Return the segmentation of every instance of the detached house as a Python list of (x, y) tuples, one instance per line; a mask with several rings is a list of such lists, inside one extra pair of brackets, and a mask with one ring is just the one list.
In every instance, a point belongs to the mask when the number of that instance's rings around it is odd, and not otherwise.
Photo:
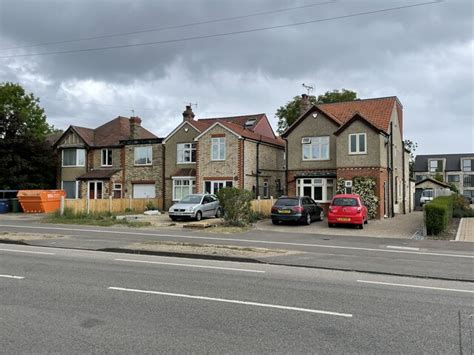
[(217, 193), (220, 188), (232, 186), (253, 191), (256, 197), (266, 198), (280, 195), (284, 186), (285, 171), (284, 160), (284, 141), (275, 135), (266, 115), (262, 114), (228, 117), (197, 119), (188, 105), (183, 113), (183, 122), (164, 139), (165, 151), (165, 207), (169, 207), (173, 202), (179, 200), (187, 194), (199, 192)]
[(141, 126), (141, 119), (137, 117), (118, 117), (95, 129), (74, 126), (70, 126), (55, 143), (60, 161), (60, 168), (58, 174), (58, 187), (65, 190), (68, 198), (82, 198), (99, 199), (112, 197), (117, 198), (153, 198), (162, 196), (163, 158), (162, 140)]
[(305, 107), (302, 115), (281, 135), (286, 141), (287, 186), (289, 195), (309, 196), (326, 208), (336, 191), (337, 178), (347, 181), (346, 187), (350, 188), (352, 180), (356, 177), (373, 177), (376, 183), (375, 193), (379, 201), (376, 217), (393, 216), (397, 213), (404, 213), (409, 210), (410, 192), (409, 185), (408, 152), (404, 149), (403, 138), (403, 108), (399, 100), (395, 97), (368, 99), (328, 104), (310, 105), (306, 94), (302, 96), (302, 103)]

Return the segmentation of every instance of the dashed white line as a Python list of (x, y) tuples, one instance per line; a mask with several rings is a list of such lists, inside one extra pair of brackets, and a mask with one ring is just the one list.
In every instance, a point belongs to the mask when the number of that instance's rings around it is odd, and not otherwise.
[(371, 284), (385, 285), (387, 286), (404, 287), (413, 288), (428, 289), (444, 291), (456, 292), (473, 293), (474, 293), (474, 290), (466, 290), (460, 289), (446, 288), (438, 287), (426, 286), (416, 285), (402, 284), (383, 282), (373, 281), (361, 280), (357, 280), (357, 282)]
[(228, 299), (216, 298), (209, 297), (184, 294), (173, 293), (154, 291), (150, 291), (137, 289), (133, 289), (118, 287), (108, 287), (108, 289), (113, 290), (131, 292), (149, 294), (183, 298), (203, 300), (206, 301), (211, 301), (228, 303), (244, 305), (262, 307), (302, 312), (329, 315), (350, 318), (354, 315), (351, 314), (334, 312), (312, 309), (278, 305), (261, 303)]
[(41, 254), (44, 255), (55, 255), (55, 253), (44, 252), (32, 251), (25, 250), (9, 249), (5, 249), (1, 248), (0, 251), (14, 252), (21, 253)]
[(157, 264), (164, 265), (177, 266), (186, 267), (199, 268), (214, 269), (232, 271), (246, 272), (253, 273), (265, 273), (266, 271), (259, 270), (245, 269), (236, 268), (220, 267), (213, 266), (199, 265), (190, 264), (172, 263), (167, 262), (147, 261), (143, 260), (123, 259), (113, 259), (117, 261), (132, 262), (138, 263)]
[[(420, 255), (448, 257), (474, 259), (474, 255), (425, 252), (406, 250), (393, 250), (370, 248), (344, 246), (298, 243), (285, 242), (269, 241), (249, 239), (225, 238), (176, 235), (136, 232), (127, 231), (126, 235), (135, 235), (161, 237), (180, 239), (216, 240), (231, 242), (244, 242), (258, 244), (277, 245), (300, 246), (347, 250), (353, 250), (377, 252)], [(55, 227), (23, 226), (11, 225), (0, 225), (2, 227), (53, 230), (84, 232), (115, 234), (125, 234), (121, 231), (100, 230), (88, 229), (79, 229)]]
[(4, 278), (19, 279), (23, 279), (25, 278), (21, 276), (7, 275), (0, 275), (0, 277)]
[(387, 246), (386, 247), (386, 248), (391, 249), (409, 250), (417, 251), (421, 249), (419, 248), (414, 247), (398, 246), (393, 246), (389, 245)]

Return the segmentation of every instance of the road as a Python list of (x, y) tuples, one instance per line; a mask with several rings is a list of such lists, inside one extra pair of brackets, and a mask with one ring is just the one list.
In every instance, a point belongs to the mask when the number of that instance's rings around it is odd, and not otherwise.
[(261, 261), (284, 265), (290, 265), (399, 275), (424, 277), (453, 280), (474, 281), (474, 243), (439, 241), (418, 241), (414, 240), (355, 237), (329, 236), (256, 231), (233, 235), (228, 235), (182, 230), (163, 230), (119, 228), (87, 226), (55, 225), (17, 221), (1, 221), (0, 231), (58, 234), (68, 238), (63, 238), (30, 242), (35, 245), (90, 249), (125, 248), (136, 242), (163, 241), (216, 244), (293, 250), (300, 252), (292, 255), (261, 259)]
[[(471, 282), (448, 281), (258, 264), (147, 256), (2, 244), (0, 248), (0, 327), (2, 353), (157, 353), (182, 352), (323, 353), (357, 352), (362, 353), (459, 353), (461, 344), (465, 354), (470, 353), (469, 315), (474, 313), (473, 301), (474, 286)], [(459, 329), (458, 311), (462, 313)]]

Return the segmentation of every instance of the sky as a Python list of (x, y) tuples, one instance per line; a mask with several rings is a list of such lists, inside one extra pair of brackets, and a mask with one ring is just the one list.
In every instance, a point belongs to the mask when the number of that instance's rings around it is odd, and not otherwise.
[(294, 97), (306, 92), (302, 83), (314, 87), (312, 94), (318, 95), (330, 90), (345, 88), (357, 92), (359, 98), (397, 96), (404, 107), (404, 138), (417, 142), (417, 154), (461, 153), (474, 152), (473, 79), (474, 28), (472, 0), (329, 0), (0, 0), (0, 82), (16, 82), (39, 98), (51, 125), (63, 129), (73, 125), (95, 128), (118, 116), (136, 115), (142, 118), (142, 125), (159, 136), (165, 136), (182, 121), (184, 106), (191, 103), (197, 118), (265, 113), (276, 130), (276, 110)]

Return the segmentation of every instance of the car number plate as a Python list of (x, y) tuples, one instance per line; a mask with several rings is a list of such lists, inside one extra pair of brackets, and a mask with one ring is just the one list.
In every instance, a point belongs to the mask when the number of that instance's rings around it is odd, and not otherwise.
[(352, 219), (348, 218), (337, 218), (338, 221), (349, 221)]
[(287, 214), (291, 213), (291, 210), (279, 210), (277, 211), (281, 214)]

